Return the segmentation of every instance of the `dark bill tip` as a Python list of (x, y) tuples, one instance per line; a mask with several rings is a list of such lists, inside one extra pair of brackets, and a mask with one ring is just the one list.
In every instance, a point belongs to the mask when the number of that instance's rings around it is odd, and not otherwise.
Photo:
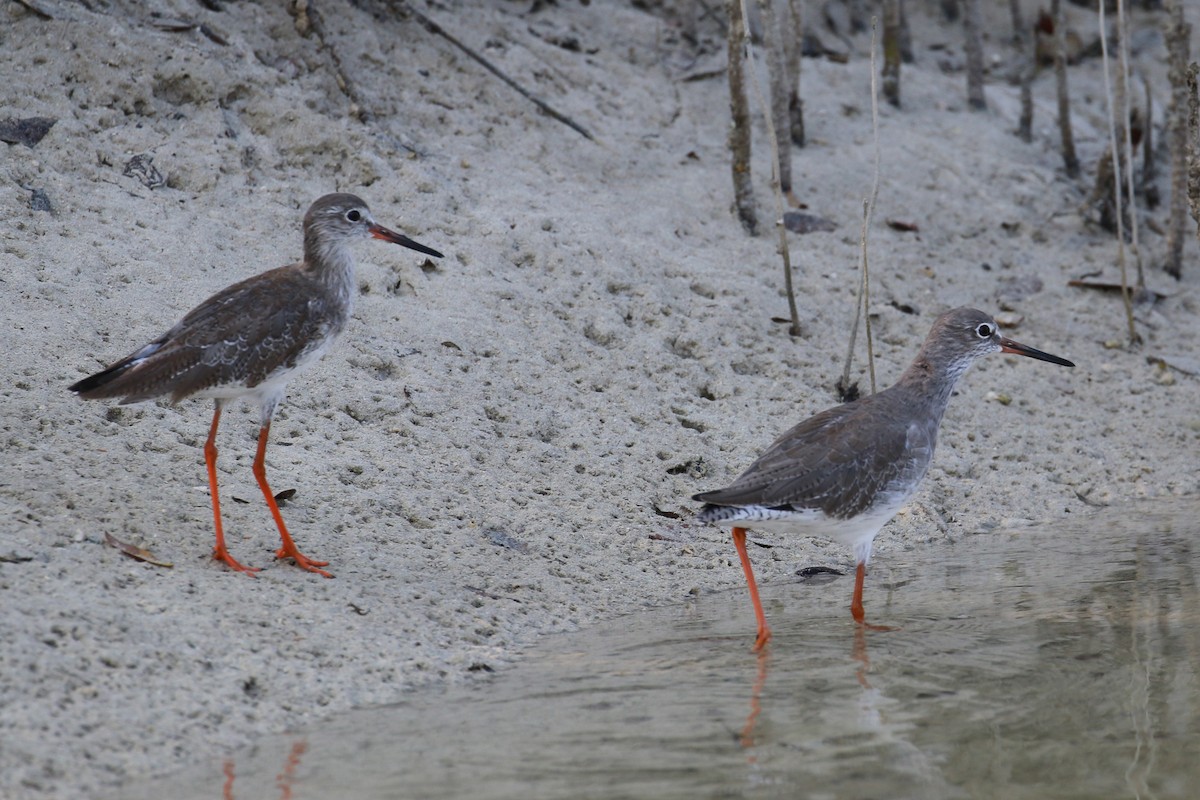
[(1003, 352), (1021, 355), (1068, 367), (1075, 367), (1074, 363), (1068, 360), (1036, 349), (1006, 338), (1000, 338), (1001, 348)]
[(445, 257), (441, 252), (425, 246), (401, 234), (379, 225), (373, 225), (367, 229), (374, 238), (397, 244), (434, 257), (441, 258)]

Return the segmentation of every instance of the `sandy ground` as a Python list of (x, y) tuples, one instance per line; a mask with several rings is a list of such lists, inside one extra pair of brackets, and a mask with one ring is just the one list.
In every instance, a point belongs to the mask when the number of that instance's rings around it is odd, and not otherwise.
[[(795, 152), (797, 195), (838, 229), (791, 238), (805, 332), (798, 340), (770, 318), (786, 315), (775, 238), (745, 236), (730, 211), (725, 75), (684, 80), (724, 66), (721, 27), (701, 17), (699, 47), (683, 42), (674, 13), (615, 4), (440, 3), (420, 8), (595, 134), (595, 144), (543, 114), (440, 37), (375, 3), (320, 2), (329, 50), (299, 32), (284, 4), (78, 3), (43, 1), (57, 19), (43, 20), (13, 2), (0, 6), (0, 95), (5, 115), (59, 120), (37, 146), (0, 145), (0, 281), (3, 285), (3, 471), (0, 475), (0, 796), (81, 798), (348, 708), (393, 701), (417, 686), (465, 680), (510, 667), (537, 637), (701, 591), (739, 591), (743, 580), (725, 531), (693, 524), (691, 493), (730, 481), (779, 431), (832, 403), (859, 281), (859, 219), (873, 164), (866, 36), (857, 36), (849, 63), (807, 58), (803, 77), (810, 145)], [(1017, 91), (1000, 79), (1009, 51), (1006, 10), (989, 24), (989, 113), (966, 111), (960, 32), (928, 17), (921, 3), (912, 11), (918, 62), (905, 68), (904, 109), (881, 108), (883, 176), (871, 239), (875, 349), (882, 383), (899, 375), (940, 310), (963, 303), (1008, 315), (1012, 337), (1077, 361), (1074, 371), (1026, 359), (988, 358), (966, 378), (944, 421), (941, 447), (920, 494), (877, 540), (876, 560), (917, 542), (958, 539), (1008, 523), (1045, 523), (1132, 499), (1199, 492), (1197, 376), (1159, 366), (1150, 356), (1200, 360), (1195, 240), (1179, 284), (1156, 269), (1166, 241), (1144, 224), (1141, 231), (1150, 284), (1168, 296), (1138, 312), (1145, 345), (1126, 350), (1118, 296), (1067, 287), (1067, 280), (1098, 271), (1115, 278), (1116, 243), (1081, 211), (1104, 140), (1101, 67), (1090, 60), (1072, 70), (1078, 146), (1089, 177), (1068, 182), (1056, 151), (1051, 74), (1038, 76), (1034, 143), (1016, 139)], [(250, 473), (258, 416), (240, 405), (223, 419), (221, 474), (227, 534), (237, 558), (268, 569), (252, 580), (211, 561), (211, 519), (200, 450), (211, 413), (206, 402), (121, 407), (78, 401), (64, 387), (153, 338), (215, 289), (300, 256), (299, 219), (311, 200), (334, 189), (361, 194), (380, 221), (448, 254), (432, 269), (415, 253), (376, 242), (360, 246), (358, 309), (345, 337), (321, 364), (295, 382), (274, 426), (268, 468), (275, 490), (297, 489), (283, 511), (303, 551), (331, 562), (333, 581), (270, 560), (278, 538)], [(761, 581), (782, 581), (810, 563), (850, 568), (851, 554), (829, 543), (764, 536), (754, 555)], [(1136, 15), (1135, 61), (1165, 103), (1165, 63), (1156, 17)], [(148, 548), (175, 568), (139, 564), (104, 544), (105, 534)], [(151, 190), (124, 167), (136, 155), (149, 154), (166, 183)], [(336, 56), (371, 119), (358, 122), (334, 76)], [(205, 24), (227, 42), (156, 26), (179, 18)], [(759, 125), (755, 163), (765, 219), (768, 171)], [(31, 189), (42, 189), (54, 210), (31, 209)], [(889, 229), (886, 218), (917, 222), (919, 233)], [(1071, 7), (1086, 37), (1095, 23)]]

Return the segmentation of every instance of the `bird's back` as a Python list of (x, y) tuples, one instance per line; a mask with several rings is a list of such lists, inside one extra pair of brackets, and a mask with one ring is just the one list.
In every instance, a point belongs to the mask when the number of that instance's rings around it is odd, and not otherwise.
[[(315, 358), (346, 323), (345, 315), (327, 296), (330, 289), (295, 264), (265, 272), (223, 289), (192, 310), (165, 334), (114, 365), (73, 385), (70, 389), (86, 399), (122, 398), (121, 403), (133, 403), (168, 395), (173, 403), (191, 395), (231, 397), (251, 392), (257, 387)], [(309, 302), (297, 303), (297, 297), (307, 297)]]
[(845, 519), (865, 514), (881, 507), (898, 507), (912, 494), (928, 467), (935, 447), (938, 419), (931, 420), (915, 412), (914, 402), (900, 386), (821, 412), (785, 432), (729, 487), (696, 495), (694, 499), (718, 507), (743, 507), (782, 508), (817, 511), (826, 518)]

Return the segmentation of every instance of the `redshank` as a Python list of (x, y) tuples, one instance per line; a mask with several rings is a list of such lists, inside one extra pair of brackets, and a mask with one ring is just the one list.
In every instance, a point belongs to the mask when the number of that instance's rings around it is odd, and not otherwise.
[(442, 254), (376, 223), (364, 201), (349, 193), (325, 194), (310, 206), (304, 218), (304, 256), (302, 261), (270, 270), (228, 287), (202, 302), (166, 333), (106, 369), (72, 385), (69, 389), (85, 400), (119, 398), (122, 405), (168, 396), (172, 404), (188, 397), (215, 399), (215, 409), (204, 450), (215, 526), (214, 557), (235, 570), (253, 575), (259, 569), (242, 565), (231, 556), (225, 545), (218, 493), (216, 436), (222, 411), (227, 402), (243, 396), (260, 407), (260, 433), (252, 470), (276, 523), (282, 543), (275, 558), (290, 558), (301, 568), (331, 578), (331, 574), (320, 568), (329, 564), (302, 555), (289, 534), (265, 475), (265, 456), (272, 416), (284, 396), (286, 382), (319, 359), (345, 327), (351, 315), (355, 296), (354, 261), (349, 245), (357, 239), (373, 237), (440, 258)]
[(1073, 368), (1074, 363), (1003, 337), (993, 317), (975, 309), (957, 308), (938, 317), (914, 361), (893, 386), (869, 396), (821, 412), (784, 433), (729, 487), (695, 495), (693, 499), (706, 504), (698, 515), (700, 521), (730, 526), (749, 589), (757, 621), (756, 651), (761, 650), (771, 636), (762, 608), (746, 547), (746, 529), (751, 527), (826, 538), (854, 549), (857, 565), (851, 612), (857, 624), (865, 625), (862, 595), (866, 569), (877, 533), (914, 494), (932, 459), (940, 423), (956, 382), (978, 358), (996, 352), (1014, 353)]

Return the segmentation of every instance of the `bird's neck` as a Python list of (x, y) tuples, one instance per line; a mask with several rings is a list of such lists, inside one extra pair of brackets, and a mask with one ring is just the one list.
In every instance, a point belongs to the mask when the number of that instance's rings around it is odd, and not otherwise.
[(355, 277), (355, 263), (351, 249), (341, 242), (332, 242), (313, 236), (306, 236), (304, 268), (312, 277), (327, 287), (339, 305), (347, 309), (347, 317), (352, 309), (356, 292)]
[(957, 382), (970, 366), (971, 361), (966, 359), (939, 365), (922, 352), (908, 367), (896, 384), (897, 390), (911, 394), (915, 401), (925, 405), (933, 417), (939, 420), (944, 412)]

